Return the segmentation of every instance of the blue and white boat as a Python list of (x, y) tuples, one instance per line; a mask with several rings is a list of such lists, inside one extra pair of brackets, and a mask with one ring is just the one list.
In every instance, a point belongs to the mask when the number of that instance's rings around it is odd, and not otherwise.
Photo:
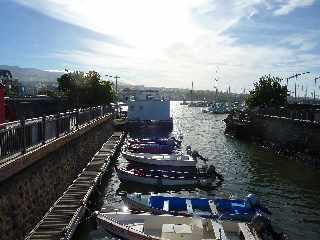
[(246, 199), (201, 198), (180, 196), (174, 196), (167, 194), (157, 194), (145, 195), (138, 193), (124, 195), (122, 199), (129, 208), (144, 211), (149, 211), (155, 214), (168, 214), (186, 216), (197, 216), (207, 218), (226, 220), (249, 221), (258, 213), (269, 212), (266, 208), (260, 206), (259, 202), (254, 195), (250, 194)]

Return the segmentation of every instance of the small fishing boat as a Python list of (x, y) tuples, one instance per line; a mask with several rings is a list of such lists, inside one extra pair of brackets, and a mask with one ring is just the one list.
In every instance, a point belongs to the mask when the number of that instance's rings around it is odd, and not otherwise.
[(140, 153), (133, 153), (126, 150), (122, 152), (122, 156), (129, 161), (139, 163), (151, 165), (169, 166), (182, 167), (196, 167), (197, 161), (194, 159), (189, 155), (185, 155), (181, 153), (165, 154)]
[(131, 209), (145, 211), (149, 211), (155, 214), (167, 214), (187, 216), (191, 216), (195, 215), (201, 217), (225, 220), (250, 221), (258, 213), (270, 213), (266, 208), (262, 207), (257, 199), (254, 195), (250, 194), (244, 199), (203, 198), (178, 196), (172, 196), (172, 194), (157, 194), (145, 195), (138, 193), (131, 194), (126, 194), (122, 197), (125, 204)]
[(193, 240), (200, 239), (233, 240), (256, 240), (260, 239), (254, 229), (246, 223), (239, 223), (232, 221), (218, 221), (210, 219), (173, 216), (169, 215), (151, 215), (147, 213), (141, 214), (133, 214), (129, 212), (110, 212), (108, 213), (101, 213), (97, 215), (98, 224), (105, 230), (110, 233), (125, 239), (132, 240), (139, 240), (143, 239), (148, 240)]
[(184, 172), (180, 171), (168, 171), (153, 169), (136, 168), (130, 167), (125, 168), (121, 167), (119, 168), (115, 167), (119, 179), (122, 182), (133, 182), (150, 185), (165, 186), (190, 186), (194, 185), (205, 186), (210, 186), (215, 181), (216, 177), (216, 172), (212, 171), (210, 167), (205, 171), (201, 172), (202, 171), (195, 171), (191, 172), (185, 171)]
[(127, 150), (130, 152), (135, 153), (142, 153), (161, 154), (170, 154), (174, 152), (176, 150), (174, 145), (165, 144), (151, 143), (145, 143), (141, 144), (131, 144), (127, 146)]

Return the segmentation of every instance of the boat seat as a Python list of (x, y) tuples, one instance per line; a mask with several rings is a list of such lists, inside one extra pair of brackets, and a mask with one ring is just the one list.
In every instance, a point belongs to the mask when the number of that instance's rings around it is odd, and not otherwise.
[(163, 204), (163, 210), (165, 211), (169, 211), (169, 200), (165, 200)]
[(187, 210), (189, 214), (193, 214), (193, 210), (191, 200), (190, 199), (186, 199)]
[(218, 211), (215, 204), (213, 200), (209, 200), (208, 203), (210, 208), (213, 215), (218, 215)]

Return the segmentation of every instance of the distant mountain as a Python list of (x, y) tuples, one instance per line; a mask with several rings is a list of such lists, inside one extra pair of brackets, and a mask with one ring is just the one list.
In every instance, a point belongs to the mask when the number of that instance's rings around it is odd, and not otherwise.
[(34, 81), (39, 82), (37, 81), (52, 82), (56, 82), (57, 78), (61, 76), (65, 72), (51, 71), (46, 71), (33, 68), (23, 68), (16, 66), (0, 65), (0, 70), (9, 70), (12, 74), (14, 79), (18, 79), (21, 82), (29, 82)]

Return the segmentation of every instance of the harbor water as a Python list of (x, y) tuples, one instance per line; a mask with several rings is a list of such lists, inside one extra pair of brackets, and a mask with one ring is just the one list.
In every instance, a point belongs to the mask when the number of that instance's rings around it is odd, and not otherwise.
[[(202, 113), (200, 108), (194, 108), (179, 104), (179, 102), (171, 102), (171, 110), (174, 121), (174, 130), (182, 132), (184, 146), (191, 145), (194, 150), (209, 158), (209, 163), (215, 165), (218, 172), (224, 175), (225, 182), (211, 189), (188, 189), (178, 190), (187, 193), (202, 195), (232, 195), (236, 197), (244, 197), (250, 193), (254, 193), (267, 208), (272, 212), (271, 219), (276, 230), (286, 232), (289, 238), (295, 240), (301, 239), (320, 240), (320, 183), (319, 179), (320, 170), (307, 166), (303, 162), (284, 158), (251, 143), (240, 141), (224, 134), (225, 125), (223, 120), (227, 115), (222, 115)], [(107, 187), (102, 195), (102, 212), (111, 209), (125, 209), (119, 193), (123, 191), (130, 192), (160, 192), (164, 190), (155, 188), (151, 189), (137, 184), (127, 185), (120, 184), (115, 172), (113, 171), (108, 179)], [(108, 236), (100, 230), (96, 230), (91, 223), (84, 223), (77, 232), (75, 239), (117, 239)], [(119, 156), (117, 164), (122, 165), (126, 164), (125, 160)]]

